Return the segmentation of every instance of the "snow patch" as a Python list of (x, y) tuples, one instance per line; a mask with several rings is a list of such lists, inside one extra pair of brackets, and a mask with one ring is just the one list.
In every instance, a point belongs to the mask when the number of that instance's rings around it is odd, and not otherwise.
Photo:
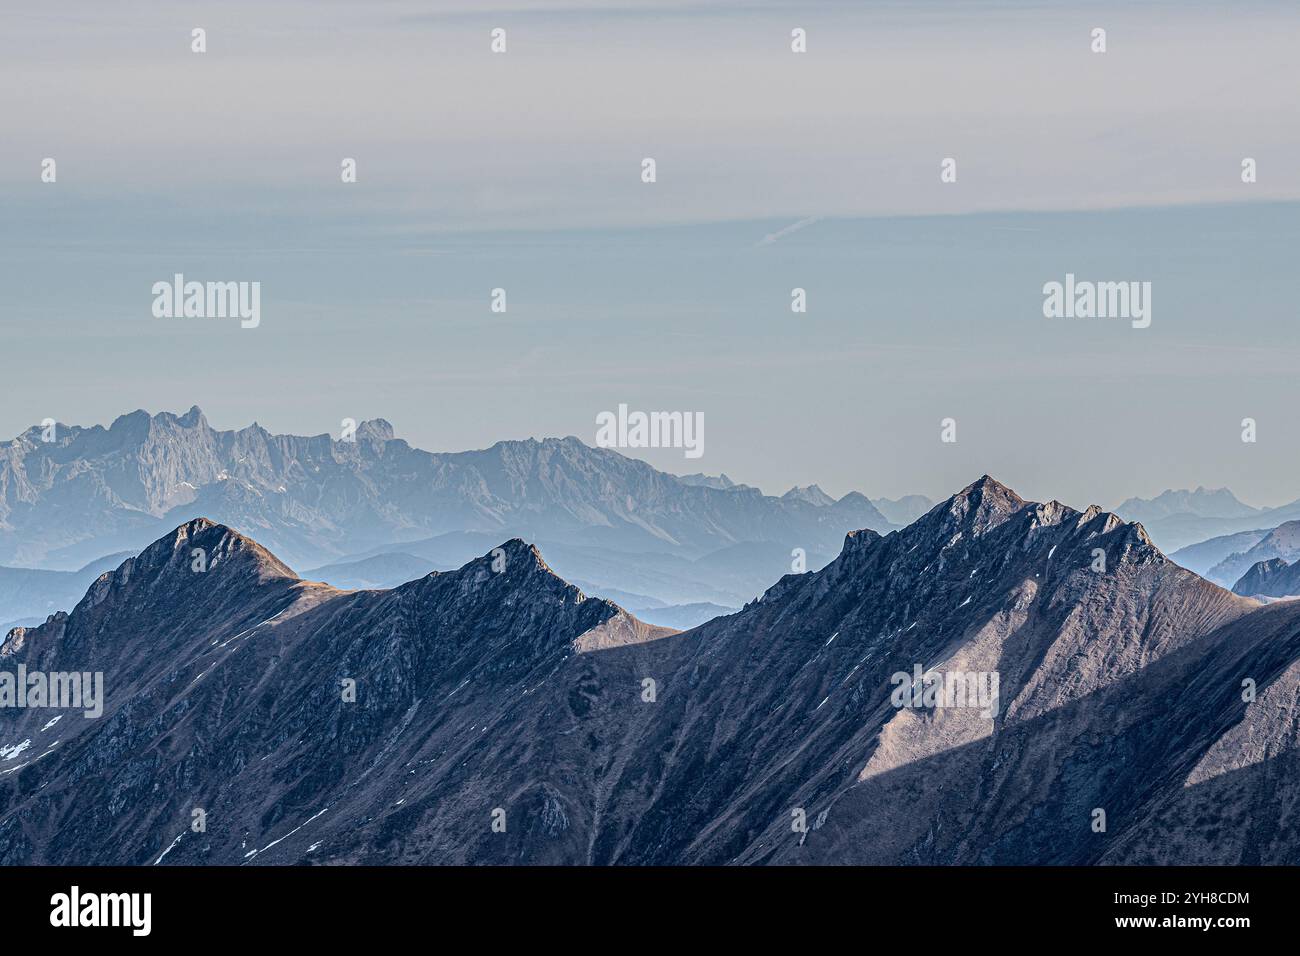
[(0, 759), (11, 760), (15, 758), (30, 747), (31, 743), (31, 739), (25, 739), (20, 743), (8, 746), (0, 747)]
[(324, 813), (328, 811), (328, 807), (318, 812), (298, 826), (281, 837), (268, 844), (260, 850), (254, 850), (245, 855), (245, 860), (259, 853), (264, 853), (276, 845), (294, 834), (300, 830), (305, 826), (319, 817)]
[(182, 831), (162, 853), (155, 862), (155, 866), (161, 863), (164, 857), (173, 849), (177, 846), (183, 837), (185, 831)]

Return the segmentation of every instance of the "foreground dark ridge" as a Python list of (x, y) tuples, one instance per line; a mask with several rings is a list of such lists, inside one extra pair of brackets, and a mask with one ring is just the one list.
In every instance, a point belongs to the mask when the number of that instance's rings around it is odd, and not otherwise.
[[(1300, 643), (1300, 604), (1257, 605), (1172, 564), (1138, 527), (1099, 510), (1027, 502), (986, 476), (899, 532), (850, 534), (839, 557), (820, 572), (785, 577), (742, 611), (679, 635), (651, 630), (609, 602), (589, 599), (550, 572), (535, 550), (516, 540), (454, 572), (431, 575), (390, 591), (345, 592), (299, 580), (260, 546), (210, 522), (191, 522), (97, 582), (72, 613), (7, 638), (2, 667), (104, 670), (109, 699), (101, 720), (37, 710), (0, 712), (0, 747), (28, 746), (0, 762), (0, 863), (185, 863), (1219, 863), (1300, 861), (1293, 794)], [(977, 708), (897, 709), (890, 675), (917, 667), (1000, 675), (1000, 701), (989, 718)], [(201, 575), (189, 569), (194, 546), (218, 556)], [(356, 703), (342, 700), (343, 681), (356, 680)], [(205, 832), (191, 829), (195, 808), (205, 811)], [(1242, 700), (1244, 679), (1254, 681), (1254, 703)]]

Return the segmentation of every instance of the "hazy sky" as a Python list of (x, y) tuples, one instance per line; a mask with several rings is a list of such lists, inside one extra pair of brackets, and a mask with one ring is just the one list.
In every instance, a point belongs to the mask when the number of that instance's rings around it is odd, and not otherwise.
[[(137, 408), (182, 411), (197, 402), (219, 428), (259, 422), (275, 431), (336, 432), (341, 418), (387, 417), (411, 444), (441, 451), (484, 446), (502, 438), (573, 434), (593, 443), (596, 413), (618, 407), (704, 412), (705, 457), (688, 462), (679, 450), (644, 455), (666, 470), (722, 472), (771, 492), (815, 481), (832, 493), (945, 495), (987, 471), (1029, 496), (1108, 505), (1170, 486), (1227, 485), (1252, 504), (1300, 498), (1295, 407), (1300, 217), (1300, 68), (1293, 53), (1300, 17), (1296, 4), (686, 3), (222, 3), (12, 3), (0, 39), (0, 354), (6, 359), (0, 435), (11, 436), (47, 416), (89, 425)], [(178, 271), (192, 279), (261, 281), (262, 324), (153, 318), (151, 286)], [(1041, 286), (1070, 272), (1087, 279), (1153, 282), (1152, 327), (1110, 319), (1044, 319)], [(957, 444), (939, 443), (940, 418), (957, 418)], [(509, 53), (489, 53), (491, 28), (507, 29)], [(809, 313), (790, 313), (793, 286), (808, 289)], [(958, 183), (940, 184), (939, 161), (957, 158)], [(791, 28), (808, 30), (808, 54), (790, 53)], [(1107, 28), (1108, 53), (1090, 53), (1090, 29)], [(357, 158), (359, 182), (340, 183), (341, 158)], [(1240, 442), (1240, 419), (1258, 419), (1259, 442)], [(208, 30), (208, 53), (189, 52), (194, 26)], [(508, 313), (489, 312), (489, 292), (507, 289)], [(1240, 182), (1244, 156), (1258, 159), (1259, 182)], [(40, 182), (42, 158), (58, 160), (58, 183)], [(657, 159), (658, 182), (639, 181), (645, 156)]]

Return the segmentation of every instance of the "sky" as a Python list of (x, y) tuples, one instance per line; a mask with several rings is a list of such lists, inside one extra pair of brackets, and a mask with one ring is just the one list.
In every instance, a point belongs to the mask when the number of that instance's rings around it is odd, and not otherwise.
[[(126, 411), (204, 409), (214, 426), (337, 434), (341, 419), (387, 418), (411, 444), (437, 451), (482, 447), (501, 439), (573, 434), (594, 444), (597, 414), (619, 407), (702, 413), (705, 454), (625, 449), (667, 471), (723, 473), (772, 493), (814, 481), (833, 494), (946, 496), (987, 471), (1030, 498), (1109, 505), (1170, 487), (1227, 486), (1252, 505), (1296, 500), (1297, 235), (1300, 231), (1300, 70), (1292, 50), (1300, 9), (1284, 3), (688, 3), (140, 2), (126, 8), (76, 1), (11, 4), (0, 41), (0, 354), (6, 359), (0, 435), (9, 437), (45, 418), (104, 425)], [(227, 319), (155, 319), (151, 286), (180, 272), (190, 279), (262, 283), (262, 323), (253, 330)], [(1152, 282), (1152, 323), (1043, 317), (1043, 284), (1079, 279)], [(1092, 28), (1107, 29), (1107, 53), (1090, 52)], [(808, 53), (790, 52), (792, 28), (806, 29)], [(1256, 158), (1258, 182), (1241, 182), (1241, 158)], [(506, 29), (508, 52), (490, 52), (490, 30)], [(358, 182), (340, 182), (342, 158), (357, 160)], [(207, 30), (207, 53), (190, 52), (192, 28)], [(40, 181), (42, 158), (57, 159), (57, 183)], [(957, 182), (939, 181), (944, 157), (957, 159)], [(1258, 441), (1239, 440), (1244, 417), (1257, 419)], [(808, 312), (790, 311), (794, 287), (807, 290)], [(941, 420), (956, 419), (956, 443), (940, 442)], [(643, 158), (656, 159), (657, 182), (641, 182)], [(506, 289), (507, 312), (490, 311), (494, 288)]]

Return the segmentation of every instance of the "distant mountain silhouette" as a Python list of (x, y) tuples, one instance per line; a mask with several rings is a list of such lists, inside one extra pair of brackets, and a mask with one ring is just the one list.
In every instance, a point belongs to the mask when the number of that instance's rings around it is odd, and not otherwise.
[(879, 498), (871, 499), (872, 503), (888, 521), (901, 527), (910, 524), (930, 510), (936, 504), (930, 499), (921, 495), (908, 495), (895, 499)]
[[(1216, 552), (1220, 547), (1209, 543), (1214, 539), (1227, 539), (1257, 531), (1264, 533), (1286, 522), (1300, 519), (1300, 500), (1275, 508), (1257, 508), (1241, 503), (1227, 488), (1209, 489), (1199, 487), (1195, 490), (1167, 491), (1153, 499), (1130, 498), (1115, 509), (1125, 520), (1141, 522), (1155, 543), (1176, 558), (1181, 555), (1189, 567), (1201, 571), (1204, 557), (1191, 549), (1195, 545), (1209, 545), (1203, 550), (1205, 555)], [(1231, 585), (1235, 577), (1218, 583)]]
[[(574, 438), (498, 442), (486, 450), (436, 454), (411, 448), (381, 419), (358, 425), (354, 441), (271, 434), (256, 424), (237, 431), (215, 431), (196, 406), (184, 415), (131, 413), (104, 427), (57, 426), (53, 443), (37, 427), (0, 446), (0, 563), (71, 569), (109, 552), (137, 551), (174, 526), (201, 514), (251, 533), (296, 569), (345, 563), (387, 552), (421, 556), (412, 544), (446, 535), (479, 534), (495, 543), (511, 536), (620, 557), (606, 564), (615, 569), (637, 554), (676, 560), (684, 574), (668, 574), (657, 589), (641, 575), (577, 569), (604, 587), (645, 592), (667, 603), (712, 602), (728, 606), (750, 599), (791, 565), (791, 551), (802, 548), (809, 566), (819, 567), (834, 556), (845, 532), (866, 526), (884, 532), (893, 528), (863, 495), (852, 494), (826, 507), (799, 498), (774, 498), (726, 479), (683, 479)], [(708, 565), (686, 566), (735, 546), (754, 551), (744, 573), (710, 577)], [(771, 553), (785, 556), (773, 569)]]
[(710, 476), (700, 473), (681, 476), (677, 476), (679, 481), (688, 485), (712, 488), (720, 490), (746, 489), (751, 486), (735, 483), (724, 473), (717, 476)]
[(1300, 558), (1300, 520), (1285, 523), (1273, 529), (1244, 551), (1229, 555), (1209, 570), (1206, 577), (1215, 582), (1226, 586), (1234, 584), (1257, 563), (1274, 559), (1292, 562)]
[[(1256, 529), (1208, 539), (1180, 549), (1170, 555), (1172, 560), (1184, 567), (1208, 578), (1212, 569), (1232, 555), (1248, 551), (1269, 534), (1271, 529)], [(1231, 582), (1211, 578), (1216, 583), (1226, 586)]]
[(814, 484), (804, 487), (794, 486), (782, 496), (782, 500), (799, 500), (820, 507), (835, 505), (836, 499), (825, 493), (818, 485)]
[[(68, 609), (77, 603), (91, 582), (104, 571), (115, 568), (132, 553), (122, 552), (99, 559), (75, 571), (56, 571), (22, 568), (0, 567), (0, 625), (9, 620), (26, 617), (45, 617), (58, 611)], [(0, 631), (7, 631), (7, 627), (0, 626)]]
[(1246, 517), (1259, 514), (1262, 510), (1242, 503), (1228, 488), (1209, 489), (1199, 487), (1194, 490), (1167, 490), (1152, 499), (1130, 498), (1116, 508), (1116, 512), (1128, 520), (1140, 522), (1144, 525), (1177, 515), (1190, 515), (1213, 518), (1231, 518)]
[(1152, 499), (1130, 498), (1114, 509), (1124, 520), (1141, 522), (1157, 545), (1171, 552), (1213, 537), (1262, 526), (1262, 521), (1251, 522), (1267, 512), (1240, 502), (1228, 488), (1209, 489), (1198, 487), (1193, 490), (1167, 490)]

